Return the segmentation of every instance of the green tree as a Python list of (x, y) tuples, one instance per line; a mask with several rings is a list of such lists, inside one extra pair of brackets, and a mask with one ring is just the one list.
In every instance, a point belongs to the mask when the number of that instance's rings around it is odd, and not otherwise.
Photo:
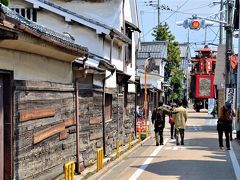
[(176, 67), (173, 67), (172, 71), (172, 75), (171, 79), (170, 84), (172, 88), (172, 93), (170, 95), (170, 99), (174, 100), (183, 99), (183, 89), (182, 84), (184, 76), (183, 71)]
[(0, 0), (0, 4), (1, 3), (6, 6), (10, 5), (9, 4), (9, 0)]
[(165, 71), (164, 78), (165, 82), (170, 80), (170, 84), (173, 88), (173, 93), (171, 93), (170, 99), (175, 100), (179, 99), (183, 97), (182, 84), (184, 76), (183, 77), (183, 72), (179, 69), (180, 61), (180, 49), (178, 43), (175, 39), (175, 38), (172, 34), (167, 23), (164, 23), (154, 29), (153, 35), (156, 41), (166, 41), (167, 43), (167, 50), (168, 54), (167, 59), (168, 60), (166, 65), (165, 66)]

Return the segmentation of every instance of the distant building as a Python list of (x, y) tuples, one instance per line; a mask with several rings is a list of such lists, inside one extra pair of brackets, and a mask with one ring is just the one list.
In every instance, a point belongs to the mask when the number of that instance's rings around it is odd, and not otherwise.
[(146, 72), (146, 78), (147, 84), (146, 85), (148, 90), (149, 108), (151, 110), (155, 107), (157, 106), (158, 102), (164, 100), (164, 91), (162, 83), (164, 82), (164, 68), (166, 64), (167, 60), (167, 43), (164, 41), (155, 41), (151, 42), (141, 42), (141, 44), (137, 57), (137, 74), (140, 78), (141, 90), (139, 94), (138, 101), (138, 105), (139, 105), (143, 106), (144, 100), (144, 83), (145, 85), (144, 78), (144, 63), (145, 61), (147, 66), (148, 66), (152, 66), (150, 61), (147, 61), (147, 58), (151, 57), (154, 62), (153, 67), (150, 69), (147, 67)]

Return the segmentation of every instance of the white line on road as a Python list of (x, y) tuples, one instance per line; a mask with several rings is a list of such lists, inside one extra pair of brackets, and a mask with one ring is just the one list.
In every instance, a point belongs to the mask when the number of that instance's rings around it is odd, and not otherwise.
[[(135, 171), (135, 173), (128, 179), (131, 180), (136, 180), (148, 166), (154, 158), (147, 158), (144, 162), (142, 166), (141, 164), (141, 167)], [(156, 156), (160, 151), (163, 147), (164, 146), (158, 146), (153, 152), (150, 156), (151, 157)], [(169, 139), (166, 139), (164, 145), (165, 145), (168, 140)]]
[(178, 150), (178, 147), (174, 146), (176, 147), (173, 147), (173, 150)]
[[(234, 170), (236, 178), (238, 179), (236, 180), (240, 180), (240, 168), (235, 154), (233, 150), (233, 149), (229, 151), (230, 156)], [(232, 143), (231, 146), (232, 148)]]

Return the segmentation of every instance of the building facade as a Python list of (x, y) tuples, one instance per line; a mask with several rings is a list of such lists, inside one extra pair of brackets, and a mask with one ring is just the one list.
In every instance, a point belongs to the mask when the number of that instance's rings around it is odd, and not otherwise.
[[(135, 75), (135, 49), (138, 48), (138, 40), (139, 34), (137, 14), (135, 1), (110, 1), (106, 2), (102, 1), (72, 1), (68, 2), (53, 0), (55, 1), (31, 0), (13, 0), (11, 3), (11, 9), (25, 17), (59, 33), (70, 39), (72, 43), (88, 47), (88, 55), (77, 58), (71, 62), (68, 76), (75, 89), (72, 101), (76, 103), (73, 109), (68, 108), (65, 103), (66, 110), (65, 114), (76, 113), (75, 123), (65, 135), (71, 133), (77, 138), (67, 146), (73, 148), (77, 146), (75, 153), (76, 157), (71, 157), (77, 162), (76, 166), (79, 173), (85, 168), (96, 162), (96, 152), (98, 148), (103, 148), (105, 157), (115, 151), (117, 139), (121, 145), (127, 144), (129, 136), (135, 137), (135, 100), (136, 96)], [(26, 106), (35, 108), (35, 104), (27, 103)], [(42, 172), (51, 171), (51, 167), (46, 167)], [(51, 178), (60, 172), (54, 170), (55, 174), (50, 176)], [(55, 54), (56, 58), (62, 58), (60, 54)], [(66, 121), (72, 121), (70, 116)], [(49, 143), (47, 138), (43, 143)], [(56, 74), (56, 78), (62, 77)], [(71, 159), (64, 159), (64, 162)], [(35, 175), (28, 175), (34, 178)], [(45, 74), (47, 79), (49, 74)], [(63, 83), (60, 79), (58, 82)]]

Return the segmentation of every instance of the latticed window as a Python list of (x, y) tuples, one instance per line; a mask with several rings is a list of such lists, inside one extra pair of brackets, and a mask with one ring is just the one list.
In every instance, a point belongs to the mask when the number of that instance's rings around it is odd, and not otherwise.
[(12, 8), (12, 10), (18, 13), (22, 16), (32, 21), (37, 22), (37, 9), (33, 8)]

